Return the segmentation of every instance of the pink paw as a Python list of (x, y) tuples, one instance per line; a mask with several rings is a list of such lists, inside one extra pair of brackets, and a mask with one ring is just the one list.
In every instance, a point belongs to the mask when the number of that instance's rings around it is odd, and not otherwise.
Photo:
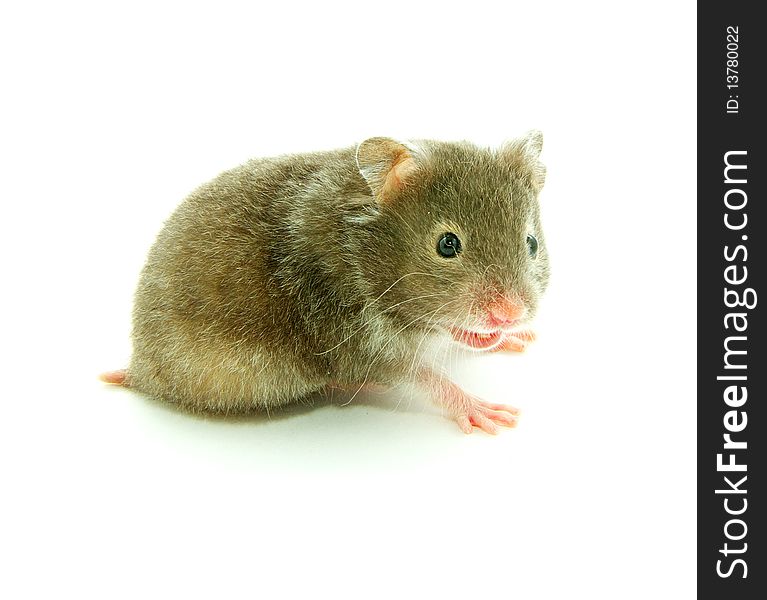
[(530, 342), (534, 341), (536, 336), (532, 330), (520, 330), (506, 335), (501, 342), (495, 349), (495, 351), (502, 352), (523, 352), (527, 347)]
[(498, 425), (509, 427), (516, 427), (518, 416), (520, 412), (517, 408), (511, 406), (500, 404), (490, 403), (480, 400), (475, 400), (464, 414), (457, 415), (455, 419), (461, 429), (464, 433), (469, 434), (473, 432), (474, 427), (480, 428), (487, 433), (494, 435), (498, 433)]
[(422, 381), (430, 387), (430, 394), (433, 400), (441, 406), (457, 423), (463, 432), (467, 434), (472, 433), (475, 426), (492, 435), (498, 434), (498, 426), (516, 427), (519, 409), (506, 405), (487, 402), (461, 389), (457, 384), (429, 372), (423, 372)]

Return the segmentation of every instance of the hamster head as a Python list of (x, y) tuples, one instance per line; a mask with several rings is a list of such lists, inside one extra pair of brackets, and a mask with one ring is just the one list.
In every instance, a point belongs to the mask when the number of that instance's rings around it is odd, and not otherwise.
[(495, 150), (480, 148), (468, 143), (447, 143), (427, 141), (404, 143), (386, 138), (373, 138), (360, 143), (356, 153), (357, 164), (373, 195), (371, 217), (359, 225), (363, 251), (359, 257), (370, 297), (378, 309), (405, 327), (444, 330), (461, 342), (473, 336), (475, 348), (492, 347), (503, 332), (520, 328), (535, 315), (540, 298), (547, 285), (549, 274), (548, 254), (541, 225), (538, 196), (545, 180), (545, 169), (538, 159), (543, 145), (541, 133), (534, 131)]

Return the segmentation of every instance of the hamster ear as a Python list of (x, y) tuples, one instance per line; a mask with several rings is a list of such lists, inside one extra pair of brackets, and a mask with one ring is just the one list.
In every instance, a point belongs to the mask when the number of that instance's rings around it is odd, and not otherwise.
[(539, 192), (543, 187), (545, 182), (546, 170), (545, 166), (540, 162), (539, 158), (543, 145), (543, 133), (537, 130), (531, 130), (526, 135), (503, 146), (500, 153), (505, 160), (513, 165), (522, 167), (530, 172), (532, 176), (532, 183), (534, 188)]
[(356, 152), (356, 160), (359, 171), (368, 184), (375, 198), (380, 202), (390, 201), (406, 184), (408, 179), (417, 168), (413, 148), (389, 138), (381, 137), (374, 137), (363, 141), (358, 146)]

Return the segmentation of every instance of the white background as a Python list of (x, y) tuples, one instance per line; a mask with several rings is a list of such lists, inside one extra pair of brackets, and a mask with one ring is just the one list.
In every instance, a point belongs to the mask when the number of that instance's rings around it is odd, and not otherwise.
[[(2, 234), (2, 353), (0, 595), (7, 598), (423, 598), (692, 598), (695, 587), (695, 259), (695, 5), (691, 2), (480, 2), (245, 3), (25, 3), (0, 9)], [(493, 438), (478, 431), (468, 437), (417, 399), (363, 398), (350, 407), (317, 406), (272, 418), (230, 421), (195, 419), (96, 380), (98, 372), (124, 366), (128, 360), (131, 296), (146, 253), (164, 219), (192, 188), (251, 157), (346, 146), (371, 135), (499, 142), (533, 127), (543, 129), (549, 177), (541, 200), (554, 277), (538, 323), (539, 341), (523, 356), (481, 358), (460, 376), (467, 387), (491, 400), (511, 402), (525, 411), (519, 427)]]

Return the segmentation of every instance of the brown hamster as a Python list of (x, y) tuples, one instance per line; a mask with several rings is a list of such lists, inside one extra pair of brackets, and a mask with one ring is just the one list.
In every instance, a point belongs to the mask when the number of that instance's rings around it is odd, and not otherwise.
[(497, 424), (515, 426), (517, 409), (488, 403), (464, 392), (447, 378), (438, 362), (448, 347), (488, 351), (521, 349), (533, 336), (525, 327), (535, 313), (549, 275), (547, 251), (539, 217), (538, 198), (546, 172), (539, 160), (543, 136), (533, 132), (494, 151), (470, 144), (431, 141), (403, 142), (376, 137), (342, 150), (255, 160), (226, 172), (193, 192), (167, 221), (150, 252), (134, 299), (132, 356), (128, 370), (105, 374), (102, 378), (191, 409), (226, 412), (279, 406), (330, 386), (357, 390), (369, 383), (388, 387), (410, 382), (426, 390), (468, 434), (475, 426), (494, 434)]

